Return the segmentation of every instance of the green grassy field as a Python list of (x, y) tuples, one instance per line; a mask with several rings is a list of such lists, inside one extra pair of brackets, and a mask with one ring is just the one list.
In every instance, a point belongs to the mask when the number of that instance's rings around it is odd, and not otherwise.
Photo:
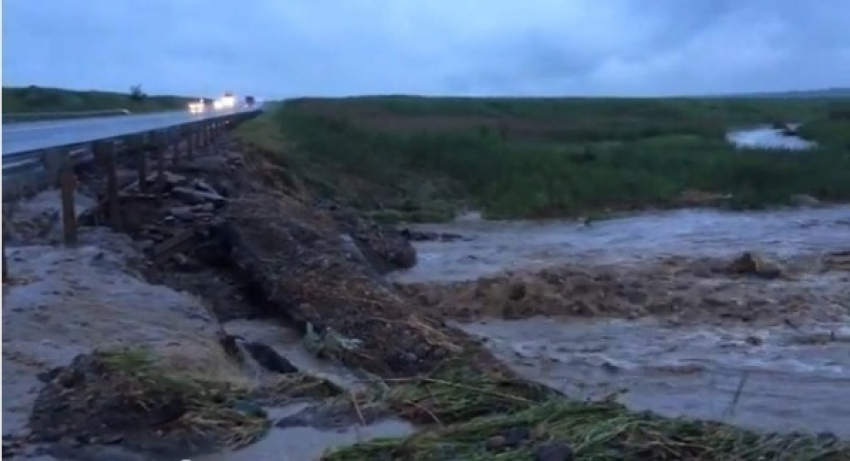
[[(248, 135), (279, 155), (279, 160), (324, 194), (331, 195), (385, 217), (424, 220), (447, 218), (460, 205), (482, 209), (490, 218), (547, 217), (596, 214), (612, 211), (681, 206), (685, 191), (732, 195), (726, 206), (744, 208), (786, 204), (792, 194), (809, 194), (827, 202), (850, 200), (850, 99), (588, 99), (433, 98), (397, 96), (336, 99), (302, 99), (288, 102), (245, 129)], [(724, 139), (728, 129), (780, 122), (803, 122), (802, 135), (821, 144), (817, 150), (800, 153), (736, 149)]]
[(198, 99), (175, 96), (148, 96), (142, 101), (135, 101), (130, 98), (130, 92), (123, 93), (100, 91), (82, 91), (32, 86), (28, 87), (3, 87), (2, 92), (2, 114), (19, 113), (76, 112), (126, 109), (134, 113), (152, 112), (183, 109), (189, 101)]

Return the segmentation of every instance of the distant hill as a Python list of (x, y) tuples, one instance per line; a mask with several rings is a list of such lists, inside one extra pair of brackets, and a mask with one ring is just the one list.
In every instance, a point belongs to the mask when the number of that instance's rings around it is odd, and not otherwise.
[(147, 96), (141, 100), (133, 100), (130, 96), (130, 91), (124, 93), (101, 91), (85, 91), (33, 86), (26, 87), (2, 87), (2, 110), (3, 114), (16, 113), (49, 112), (75, 112), (126, 109), (134, 113), (163, 111), (180, 109), (185, 108), (187, 103), (195, 98), (176, 96)]
[(747, 98), (768, 98), (772, 99), (776, 98), (797, 99), (828, 98), (850, 98), (850, 87), (846, 88), (834, 88), (814, 90), (804, 90), (781, 92), (766, 92), (739, 94), (720, 96), (718, 97)]

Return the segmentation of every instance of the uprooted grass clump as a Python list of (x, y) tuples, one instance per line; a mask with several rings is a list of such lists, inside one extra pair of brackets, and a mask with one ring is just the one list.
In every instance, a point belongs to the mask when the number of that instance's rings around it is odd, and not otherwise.
[(566, 453), (572, 453), (576, 459), (589, 460), (670, 460), (693, 459), (729, 460), (850, 460), (850, 446), (830, 436), (760, 434), (720, 423), (664, 418), (648, 413), (634, 413), (611, 399), (595, 402), (573, 401), (541, 386), (508, 380), (504, 377), (483, 377), (457, 371), (438, 378), (430, 377), (402, 383), (386, 395), (390, 406), (404, 415), (420, 421), (434, 423), (430, 429), (405, 438), (376, 440), (329, 452), (323, 459), (327, 461), (346, 461), (376, 459), (435, 460), (470, 460), (572, 459)]
[(329, 399), (345, 393), (344, 389), (335, 383), (310, 375), (299, 373), (294, 373), (280, 376), (275, 380), (249, 392), (248, 399), (252, 402), (268, 406), (283, 405), (292, 400), (301, 399)]
[(239, 447), (253, 442), (266, 432), (268, 422), (262, 412), (245, 411), (243, 403), (248, 392), (230, 385), (167, 372), (158, 366), (150, 354), (143, 350), (129, 349), (79, 355), (70, 365), (56, 369), (47, 376), (47, 383), (37, 398), (30, 419), (33, 436), (38, 440), (51, 441), (69, 438), (81, 443), (119, 443), (130, 449), (172, 456), (229, 447)]
[(495, 372), (485, 374), (466, 365), (463, 356), (443, 364), (428, 375), (409, 379), (396, 379), (387, 381), (392, 385), (381, 398), (401, 417), (418, 423), (442, 426), (496, 413), (507, 413), (525, 410), (536, 404), (562, 395), (552, 389), (537, 383), (516, 377), (506, 372), (501, 373)]

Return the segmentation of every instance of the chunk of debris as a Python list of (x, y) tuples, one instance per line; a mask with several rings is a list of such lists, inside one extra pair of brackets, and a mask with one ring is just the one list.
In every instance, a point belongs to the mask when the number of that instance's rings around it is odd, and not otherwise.
[(212, 203), (218, 206), (221, 206), (225, 203), (226, 199), (219, 194), (185, 187), (175, 187), (171, 192), (174, 197), (184, 203), (191, 205), (197, 205), (205, 203)]
[(751, 252), (745, 252), (730, 264), (726, 268), (727, 272), (738, 275), (753, 275), (764, 278), (771, 279), (779, 278), (784, 275), (784, 271), (777, 265), (766, 261), (757, 255)]

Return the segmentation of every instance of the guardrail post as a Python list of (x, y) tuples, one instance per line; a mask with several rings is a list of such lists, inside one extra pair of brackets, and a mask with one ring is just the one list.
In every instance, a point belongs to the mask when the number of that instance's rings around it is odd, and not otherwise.
[(171, 153), (171, 161), (173, 165), (179, 164), (180, 159), (182, 138), (181, 135), (181, 130), (178, 128), (174, 128), (176, 129), (169, 130), (168, 139), (170, 147)]
[(197, 128), (198, 140), (198, 144), (200, 148), (204, 148), (207, 144), (206, 139), (206, 133), (207, 123), (201, 122)]
[(164, 200), (165, 188), (165, 152), (168, 146), (167, 133), (157, 132), (155, 135), (155, 142), (156, 168), (157, 172), (156, 181), (156, 191), (157, 197), (160, 202)]
[(43, 162), (47, 179), (47, 183), (48, 187), (60, 187), (60, 176), (64, 163), (64, 153), (60, 150), (53, 148), (45, 151), (43, 155)]
[(147, 156), (150, 146), (144, 135), (131, 137), (129, 148), (137, 157), (136, 164), (139, 192), (144, 193), (147, 189)]
[(194, 152), (196, 148), (196, 139), (197, 131), (195, 125), (189, 125), (187, 132), (187, 157), (190, 162), (194, 159)]
[(5, 248), (5, 241), (2, 245), (2, 283), (6, 284), (9, 280), (8, 262), (7, 258), (7, 254)]
[(116, 147), (114, 141), (103, 141), (95, 144), (95, 148), (101, 151), (103, 165), (107, 178), (107, 202), (110, 227), (115, 231), (120, 231), (121, 225), (119, 186), (115, 161), (115, 153)]
[(69, 152), (63, 151), (62, 168), (60, 174), (60, 195), (62, 206), (62, 215), (64, 243), (67, 245), (74, 245), (77, 241), (77, 223), (75, 205), (76, 178), (73, 169)]

